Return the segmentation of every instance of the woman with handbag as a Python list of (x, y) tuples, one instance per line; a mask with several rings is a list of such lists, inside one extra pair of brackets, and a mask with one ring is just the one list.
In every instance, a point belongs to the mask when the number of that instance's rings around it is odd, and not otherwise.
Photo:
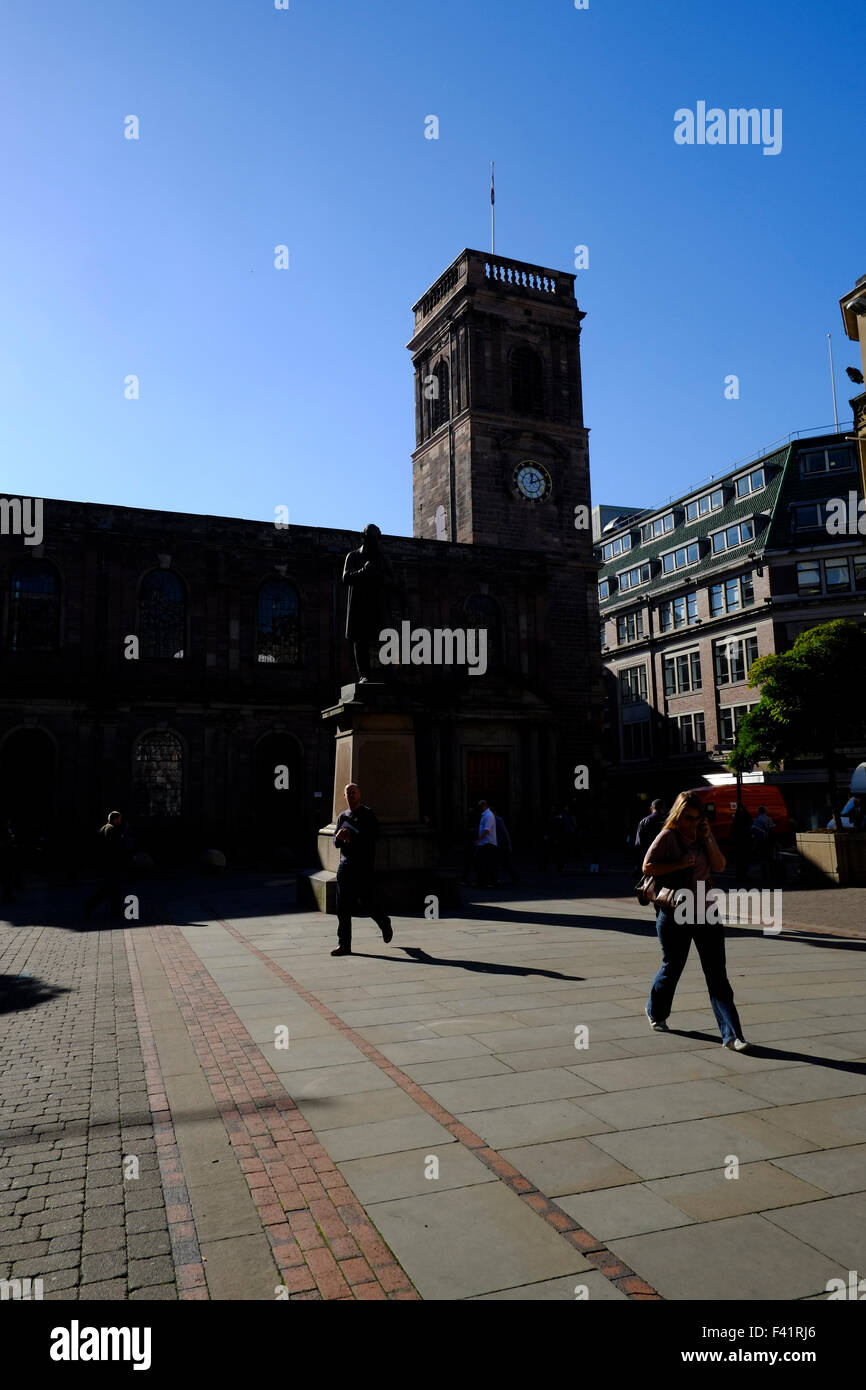
[[(677, 797), (663, 829), (649, 847), (642, 870), (654, 880), (649, 894), (657, 910), (657, 931), (662, 951), (662, 964), (654, 980), (645, 1013), (654, 1031), (666, 1032), (674, 995), (694, 938), (723, 1045), (738, 1051), (750, 1050), (744, 1038), (726, 971), (724, 927), (718, 920), (698, 922), (696, 911), (687, 916), (693, 926), (675, 920), (677, 893), (683, 889), (706, 902), (713, 872), (721, 872), (727, 864), (710, 829), (703, 803), (695, 793), (683, 792)], [(704, 895), (696, 895), (697, 884), (704, 881)]]

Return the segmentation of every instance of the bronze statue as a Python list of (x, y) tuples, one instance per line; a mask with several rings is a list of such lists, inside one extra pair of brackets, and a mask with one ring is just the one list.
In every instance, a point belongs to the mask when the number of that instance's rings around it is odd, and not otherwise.
[(371, 644), (378, 643), (380, 633), (388, 622), (386, 603), (386, 584), (391, 580), (391, 568), (380, 547), (381, 532), (374, 523), (364, 527), (362, 545), (356, 550), (350, 551), (345, 560), (342, 582), (348, 587), (346, 626), (346, 637), (352, 644), (355, 663), (360, 684), (373, 680), (370, 653)]

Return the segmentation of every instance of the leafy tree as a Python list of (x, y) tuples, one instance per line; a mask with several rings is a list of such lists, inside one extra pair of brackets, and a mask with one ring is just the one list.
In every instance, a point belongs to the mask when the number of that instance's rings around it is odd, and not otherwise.
[(761, 690), (761, 700), (741, 722), (728, 766), (737, 771), (764, 760), (776, 772), (783, 762), (806, 757), (820, 757), (827, 767), (831, 805), (837, 828), (841, 826), (841, 805), (837, 781), (839, 750), (845, 746), (860, 744), (866, 739), (866, 631), (849, 620), (832, 620), (801, 633), (788, 651), (767, 655), (753, 662), (748, 684)]

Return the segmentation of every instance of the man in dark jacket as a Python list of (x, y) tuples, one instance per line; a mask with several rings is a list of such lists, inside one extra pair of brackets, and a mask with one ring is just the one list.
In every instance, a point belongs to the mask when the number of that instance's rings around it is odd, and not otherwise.
[(90, 918), (95, 907), (103, 900), (107, 900), (110, 918), (121, 919), (123, 912), (123, 890), (128, 858), (127, 841), (122, 823), (123, 819), (121, 812), (114, 811), (109, 814), (106, 822), (98, 832), (100, 844), (100, 865), (102, 884), (84, 903), (85, 917)]
[(370, 915), (379, 927), (386, 944), (391, 941), (393, 934), (390, 918), (379, 910), (375, 901), (375, 851), (379, 830), (377, 818), (371, 808), (363, 804), (359, 787), (351, 783), (344, 789), (348, 809), (339, 814), (333, 842), (341, 854), (337, 875), (338, 947), (331, 952), (332, 956), (351, 954), (352, 915)]
[(649, 847), (664, 828), (666, 817), (665, 806), (663, 800), (657, 798), (651, 802), (651, 812), (639, 822), (635, 837), (635, 848), (637, 864), (641, 866)]

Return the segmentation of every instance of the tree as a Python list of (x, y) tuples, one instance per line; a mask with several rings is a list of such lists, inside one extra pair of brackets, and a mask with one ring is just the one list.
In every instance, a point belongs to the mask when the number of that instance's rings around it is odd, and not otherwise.
[(763, 760), (776, 772), (783, 762), (805, 757), (820, 757), (827, 767), (831, 805), (837, 828), (841, 828), (841, 807), (837, 782), (839, 749), (866, 740), (866, 631), (849, 620), (835, 620), (815, 626), (798, 636), (789, 650), (757, 659), (751, 669), (748, 685), (761, 689), (761, 700), (741, 722), (729, 766), (735, 769)]

